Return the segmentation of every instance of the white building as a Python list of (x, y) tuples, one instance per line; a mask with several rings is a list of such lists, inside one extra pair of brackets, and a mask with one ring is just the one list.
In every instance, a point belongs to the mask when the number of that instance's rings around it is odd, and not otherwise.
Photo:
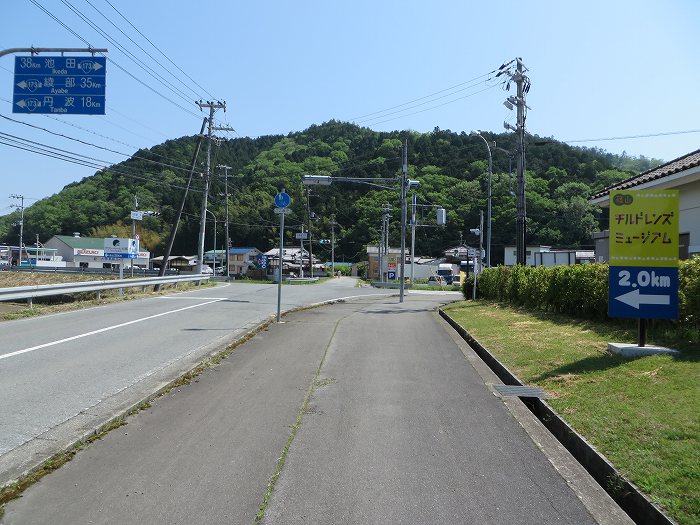
[[(526, 266), (535, 266), (535, 254), (551, 251), (551, 246), (539, 245), (541, 246), (526, 246)], [(504, 254), (504, 266), (514, 266), (517, 261), (517, 252), (515, 246), (506, 246)]]
[[(110, 269), (118, 266), (121, 261), (104, 257), (104, 238), (81, 237), (78, 233), (72, 236), (57, 235), (49, 239), (45, 244), (45, 248), (56, 249), (56, 255), (61, 257), (67, 267), (98, 268), (106, 268)], [(146, 251), (140, 251), (137, 258), (124, 261), (125, 266), (133, 265), (148, 268), (150, 256), (150, 253)]]

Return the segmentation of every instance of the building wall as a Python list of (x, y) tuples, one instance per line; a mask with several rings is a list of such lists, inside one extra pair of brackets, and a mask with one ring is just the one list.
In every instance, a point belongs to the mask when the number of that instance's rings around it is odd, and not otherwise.
[[(550, 252), (551, 246), (526, 246), (526, 265), (531, 266), (535, 265), (534, 253)], [(516, 264), (517, 259), (515, 246), (506, 246), (504, 256), (504, 266), (512, 266)]]
[(689, 254), (696, 253), (700, 253), (700, 180), (678, 187), (679, 193), (679, 209), (680, 213), (679, 226), (679, 234), (689, 233)]

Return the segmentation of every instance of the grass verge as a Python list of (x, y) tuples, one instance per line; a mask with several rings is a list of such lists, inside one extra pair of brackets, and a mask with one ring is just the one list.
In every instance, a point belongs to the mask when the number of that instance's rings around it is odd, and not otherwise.
[(650, 344), (664, 344), (682, 351), (680, 356), (659, 355), (630, 360), (608, 353), (607, 342), (636, 342), (636, 332), (632, 327), (578, 320), (555, 314), (532, 312), (484, 301), (449, 304), (444, 310), (526, 383), (539, 386), (552, 396), (551, 406), (611, 461), (621, 472), (682, 525), (700, 525), (700, 351), (690, 342), (664, 340), (665, 333), (650, 334)]

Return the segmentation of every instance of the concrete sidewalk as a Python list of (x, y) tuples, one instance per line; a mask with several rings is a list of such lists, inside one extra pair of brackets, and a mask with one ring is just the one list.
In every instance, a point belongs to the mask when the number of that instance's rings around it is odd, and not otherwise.
[(9, 504), (1, 523), (9, 525), (38, 524), (252, 524), (311, 385), (315, 386), (264, 515), (264, 523), (402, 524), (473, 523), (487, 524), (622, 523), (626, 521), (602, 490), (593, 487), (587, 495), (573, 490), (559, 472), (523, 428), (538, 423), (517, 421), (530, 413), (517, 414), (491, 392), (480, 374), (433, 313), (444, 296), (411, 295), (400, 305), (395, 298), (365, 299), (294, 313), (242, 346), (217, 367), (202, 374), (197, 381), (157, 400), (152, 406), (77, 455), (74, 460), (28, 489), (22, 498)]

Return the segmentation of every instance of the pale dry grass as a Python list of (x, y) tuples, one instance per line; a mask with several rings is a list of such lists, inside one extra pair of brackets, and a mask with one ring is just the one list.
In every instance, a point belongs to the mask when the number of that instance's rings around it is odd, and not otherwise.
[(91, 281), (110, 280), (117, 278), (117, 276), (110, 275), (76, 274), (47, 273), (39, 272), (26, 272), (0, 271), (0, 288), (4, 288), (39, 285)]

